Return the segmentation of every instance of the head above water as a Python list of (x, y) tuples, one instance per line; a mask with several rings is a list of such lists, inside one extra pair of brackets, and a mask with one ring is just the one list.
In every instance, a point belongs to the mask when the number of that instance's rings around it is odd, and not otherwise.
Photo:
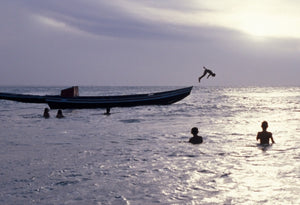
[(191, 134), (196, 135), (199, 133), (198, 128), (197, 127), (193, 127), (191, 130)]
[(264, 129), (262, 130), (266, 130), (268, 127), (268, 122), (267, 121), (263, 121), (261, 125), (261, 127)]

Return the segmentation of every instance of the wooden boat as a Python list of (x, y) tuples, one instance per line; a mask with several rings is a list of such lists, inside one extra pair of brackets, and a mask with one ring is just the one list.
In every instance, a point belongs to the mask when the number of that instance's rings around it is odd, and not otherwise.
[(47, 95), (43, 96), (6, 93), (0, 93), (0, 99), (11, 100), (20, 102), (31, 103), (47, 103), (51, 109), (87, 109), (104, 108), (108, 109), (114, 107), (127, 107), (149, 105), (166, 105), (174, 103), (179, 101), (183, 99), (189, 95), (193, 86), (169, 91), (145, 94), (124, 95), (114, 96), (85, 96), (65, 97), (57, 95)]
[(192, 87), (188, 87), (184, 88), (170, 91), (146, 94), (127, 95), (111, 96), (99, 96), (91, 97), (87, 96), (83, 97), (61, 98), (63, 97), (55, 98), (56, 97), (45, 99), (51, 109), (87, 109), (102, 108), (123, 107), (127, 107), (149, 105), (166, 105), (174, 103), (179, 101), (186, 97), (191, 93)]

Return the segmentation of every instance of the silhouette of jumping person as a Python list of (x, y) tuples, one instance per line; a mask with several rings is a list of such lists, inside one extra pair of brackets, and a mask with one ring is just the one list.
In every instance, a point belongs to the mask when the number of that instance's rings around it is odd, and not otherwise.
[(200, 82), (200, 80), (208, 73), (207, 79), (211, 76), (215, 77), (216, 75), (216, 74), (212, 72), (212, 71), (208, 69), (204, 66), (203, 67), (204, 71), (202, 76), (198, 78), (199, 84)]
[(274, 143), (275, 143), (275, 142), (272, 136), (272, 133), (267, 131), (268, 125), (267, 121), (263, 121), (261, 126), (263, 130), (262, 132), (258, 132), (256, 140), (260, 140), (260, 144), (263, 145), (269, 145), (269, 139), (271, 139), (271, 142)]
[(204, 141), (203, 140), (202, 136), (198, 136), (198, 132), (199, 132), (197, 127), (193, 127), (191, 130), (191, 134), (193, 134), (193, 137), (189, 139), (189, 142), (193, 144), (200, 144)]

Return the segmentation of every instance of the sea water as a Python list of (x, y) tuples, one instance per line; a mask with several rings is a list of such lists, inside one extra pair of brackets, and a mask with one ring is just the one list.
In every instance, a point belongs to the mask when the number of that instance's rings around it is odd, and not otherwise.
[[(102, 109), (82, 110), (62, 110), (66, 118), (60, 119), (55, 118), (57, 110), (50, 110), (50, 119), (43, 119), (42, 114), (46, 104), (31, 104), (0, 100), (0, 204), (181, 204), (300, 204), (300, 87), (194, 87), (190, 96), (175, 104), (166, 106), (149, 106), (126, 108), (113, 108), (109, 116), (102, 114), (106, 111)], [(80, 87), (80, 95), (113, 95), (143, 93), (171, 90), (179, 87)], [(0, 92), (7, 92), (44, 95), (49, 94), (59, 94), (61, 87), (0, 87)], [(265, 119), (269, 124), (268, 130), (272, 133), (276, 143), (266, 148), (260, 147), (256, 139), (257, 132), (261, 130), (261, 123)], [(199, 127), (199, 135), (203, 136), (204, 143), (200, 145), (193, 145), (187, 142), (191, 136), (190, 131), (192, 127)]]

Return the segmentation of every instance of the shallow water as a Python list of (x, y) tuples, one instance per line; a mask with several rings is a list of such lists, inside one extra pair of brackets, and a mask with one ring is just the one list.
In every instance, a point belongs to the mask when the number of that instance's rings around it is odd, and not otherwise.
[[(51, 119), (42, 119), (42, 113), (46, 105), (22, 103), (0, 100), (0, 190), (0, 204), (263, 204), (300, 204), (300, 125), (300, 87), (194, 87), (190, 96), (175, 104), (168, 106), (153, 106), (126, 108), (113, 108), (109, 116), (103, 115), (104, 109), (88, 110), (64, 110), (65, 119), (55, 119), (56, 110), (50, 110)], [(173, 89), (175, 87), (81, 87), (80, 95), (104, 95), (153, 92)], [(0, 92), (8, 92), (38, 94), (59, 94), (60, 87), (1, 87)], [(256, 133), (261, 130), (260, 125), (264, 119), (269, 122), (268, 130), (272, 132), (276, 143), (265, 149), (256, 143)], [(205, 142), (200, 145), (192, 145), (186, 142), (191, 137), (190, 128), (197, 126)]]

